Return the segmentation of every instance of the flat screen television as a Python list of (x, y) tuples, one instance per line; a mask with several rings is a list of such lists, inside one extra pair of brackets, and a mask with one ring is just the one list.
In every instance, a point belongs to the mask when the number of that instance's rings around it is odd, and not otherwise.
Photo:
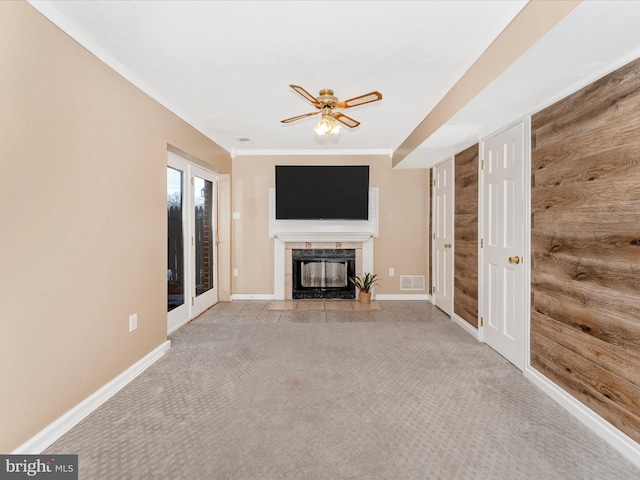
[(295, 219), (302, 220), (368, 220), (369, 166), (307, 166), (288, 165), (275, 167), (276, 219), (289, 220)]

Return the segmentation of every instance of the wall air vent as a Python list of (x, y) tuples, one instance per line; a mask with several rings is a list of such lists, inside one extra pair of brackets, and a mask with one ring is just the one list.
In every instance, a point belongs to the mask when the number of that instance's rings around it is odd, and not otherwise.
[(400, 290), (425, 291), (425, 276), (413, 275), (400, 275)]

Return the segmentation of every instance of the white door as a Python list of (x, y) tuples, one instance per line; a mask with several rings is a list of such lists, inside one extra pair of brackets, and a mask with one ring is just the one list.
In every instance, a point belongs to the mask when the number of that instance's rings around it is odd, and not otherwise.
[(191, 272), (187, 247), (189, 235), (188, 224), (188, 187), (189, 180), (188, 163), (177, 157), (169, 156), (167, 171), (167, 204), (168, 220), (167, 224), (168, 250), (167, 277), (167, 317), (169, 333), (188, 321), (190, 317), (189, 285), (188, 281)]
[(217, 194), (217, 177), (212, 173), (200, 168), (169, 152), (168, 156), (167, 179), (168, 232), (168, 255), (167, 278), (168, 282), (167, 309), (167, 332), (171, 333), (214, 304), (218, 302), (217, 275), (217, 236), (216, 232)]
[(453, 157), (433, 167), (434, 180), (433, 189), (434, 212), (433, 225), (432, 251), (433, 279), (433, 300), (435, 305), (451, 316), (453, 312), (454, 265), (453, 250), (454, 194), (454, 164)]
[(482, 299), (482, 339), (499, 353), (521, 370), (525, 367), (525, 310), (527, 306), (525, 292), (525, 171), (525, 124), (521, 122), (483, 141), (483, 154), (484, 166), (481, 171), (483, 224), (481, 241)]
[(217, 214), (217, 178), (213, 174), (197, 167), (191, 166), (191, 175), (192, 199), (190, 216), (192, 216), (191, 230), (192, 268), (193, 275), (192, 300), (192, 306), (191, 319), (218, 302), (218, 293), (216, 272), (217, 268)]

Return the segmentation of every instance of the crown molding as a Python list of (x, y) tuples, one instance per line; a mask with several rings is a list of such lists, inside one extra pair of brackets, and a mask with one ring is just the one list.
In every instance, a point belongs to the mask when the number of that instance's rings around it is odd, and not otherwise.
[(27, 0), (27, 3), (75, 41), (102, 62), (137, 88), (184, 121), (200, 133), (225, 150), (227, 149), (197, 126), (197, 122), (179, 108), (174, 105), (164, 96), (151, 87), (138, 76), (117, 60), (106, 50), (99, 45), (91, 38), (87, 35), (49, 2), (42, 2), (35, 0)]
[(385, 156), (391, 158), (393, 154), (393, 149), (362, 149), (322, 150), (304, 149), (278, 150), (280, 149), (267, 150), (231, 149), (231, 155), (233, 159), (240, 156), (354, 156), (358, 155), (373, 156)]

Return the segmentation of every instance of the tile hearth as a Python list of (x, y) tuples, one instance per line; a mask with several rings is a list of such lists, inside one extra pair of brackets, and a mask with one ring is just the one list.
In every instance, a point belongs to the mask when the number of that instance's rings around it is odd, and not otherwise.
[(244, 300), (242, 301), (220, 302), (201, 314), (198, 318), (201, 323), (242, 323), (267, 324), (317, 323), (404, 322), (433, 322), (450, 321), (449, 317), (428, 301), (375, 301), (368, 305), (360, 304), (354, 300), (310, 300), (280, 301)]
[(286, 300), (284, 301), (273, 301), (267, 306), (267, 310), (272, 311), (377, 311), (381, 310), (380, 305), (375, 301), (369, 304), (363, 304), (356, 301), (346, 300), (338, 301), (300, 300)]

